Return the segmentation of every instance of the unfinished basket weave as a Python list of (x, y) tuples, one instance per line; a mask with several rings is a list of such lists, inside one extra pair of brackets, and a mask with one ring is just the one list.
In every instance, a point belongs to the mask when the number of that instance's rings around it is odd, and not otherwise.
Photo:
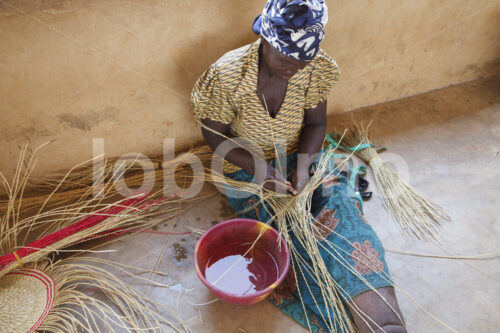
[(55, 292), (55, 284), (52, 278), (40, 270), (32, 269), (19, 269), (9, 273), (0, 279), (0, 333), (33, 332), (41, 325), (48, 315), (54, 304)]

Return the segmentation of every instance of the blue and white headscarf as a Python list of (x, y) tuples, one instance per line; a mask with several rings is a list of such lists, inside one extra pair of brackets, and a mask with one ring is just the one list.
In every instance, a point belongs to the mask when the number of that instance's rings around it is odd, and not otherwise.
[(284, 54), (298, 60), (312, 60), (319, 50), (319, 45), (324, 37), (324, 29), (328, 19), (328, 10), (324, 0), (268, 0), (262, 14), (256, 17), (252, 29), (255, 33), (260, 35), (274, 47)]

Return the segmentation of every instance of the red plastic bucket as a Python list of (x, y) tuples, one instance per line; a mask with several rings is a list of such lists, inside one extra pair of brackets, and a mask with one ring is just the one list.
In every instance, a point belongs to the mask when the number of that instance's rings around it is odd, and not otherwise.
[[(267, 297), (283, 280), (289, 268), (290, 256), (286, 242), (274, 228), (256, 220), (239, 218), (222, 222), (212, 227), (199, 239), (194, 252), (194, 264), (197, 275), (202, 282), (214, 294), (219, 298), (229, 303), (243, 305), (256, 303)], [(251, 246), (256, 241), (255, 246)]]

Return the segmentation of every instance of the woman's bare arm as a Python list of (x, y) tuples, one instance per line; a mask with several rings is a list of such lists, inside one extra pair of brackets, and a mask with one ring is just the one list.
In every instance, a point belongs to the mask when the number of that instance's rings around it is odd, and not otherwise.
[[(285, 193), (288, 191), (293, 191), (292, 185), (274, 168), (266, 161), (254, 158), (250, 152), (237, 144), (233, 142), (228, 142), (230, 148), (223, 158), (232, 163), (240, 167), (246, 172), (252, 175), (256, 175), (258, 169), (260, 174), (265, 175), (263, 179), (259, 181), (264, 184), (264, 187), (278, 192)], [(229, 137), (229, 125), (208, 119), (203, 119), (202, 123), (212, 130), (210, 130), (202, 127), (202, 134), (206, 142), (214, 152), (218, 146), (227, 139), (223, 136)]]
[(327, 101), (325, 100), (312, 109), (305, 110), (304, 119), (304, 126), (301, 134), (299, 143), (297, 168), (296, 175), (294, 182), (294, 187), (299, 193), (310, 179), (309, 169), (311, 164), (315, 161), (324, 141), (326, 130), (327, 120), (326, 111)]

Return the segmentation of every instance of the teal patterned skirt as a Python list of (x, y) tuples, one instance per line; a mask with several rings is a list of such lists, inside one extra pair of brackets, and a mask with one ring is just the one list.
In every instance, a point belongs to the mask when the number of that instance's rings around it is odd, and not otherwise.
[[(393, 285), (385, 259), (385, 254), (381, 243), (371, 226), (366, 221), (363, 214), (362, 201), (347, 178), (336, 171), (333, 159), (330, 167), (334, 174), (328, 173), (330, 178), (314, 191), (312, 201), (311, 212), (316, 220), (315, 236), (318, 242), (329, 241), (337, 251), (333, 253), (320, 247), (320, 252), (327, 267), (343, 294), (343, 301), (345, 305), (354, 297), (368, 290)], [(305, 327), (315, 332), (330, 332), (324, 319), (328, 316), (328, 311), (322, 305), (320, 287), (314, 284), (315, 280), (297, 273), (297, 281), (290, 271), (286, 279), (271, 296), (271, 300), (283, 311), (295, 319)], [(261, 199), (257, 196), (246, 193), (242, 195), (241, 191), (226, 187), (226, 192), (231, 208), (241, 217), (256, 219), (265, 222), (271, 219), (270, 209), (266, 203), (255, 205)], [(237, 181), (253, 182), (253, 176), (241, 170), (225, 175)], [(291, 172), (296, 166), (296, 153), (287, 156), (287, 176), (291, 181)], [(302, 249), (301, 255), (309, 261), (307, 254), (296, 239), (292, 236), (295, 248)], [(300, 291), (301, 299), (306, 308), (305, 312), (298, 296)], [(302, 269), (303, 273), (308, 269)]]

